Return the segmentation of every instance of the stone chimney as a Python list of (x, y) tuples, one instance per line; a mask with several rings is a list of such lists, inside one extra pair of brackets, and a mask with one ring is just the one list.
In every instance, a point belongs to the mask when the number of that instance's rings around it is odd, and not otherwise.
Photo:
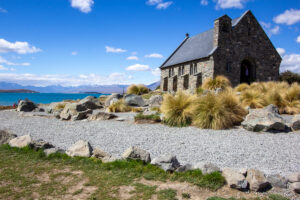
[(229, 16), (225, 15), (219, 18), (214, 21), (214, 47), (217, 47), (221, 45), (223, 41), (226, 41), (226, 38), (227, 40), (231, 32), (232, 26), (231, 20), (232, 20)]

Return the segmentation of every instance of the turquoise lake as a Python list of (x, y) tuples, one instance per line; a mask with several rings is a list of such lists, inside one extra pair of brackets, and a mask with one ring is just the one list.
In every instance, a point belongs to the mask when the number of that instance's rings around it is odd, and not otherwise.
[(0, 105), (13, 105), (13, 104), (18, 102), (18, 100), (22, 100), (27, 98), (35, 103), (40, 103), (47, 104), (53, 102), (59, 102), (65, 100), (73, 100), (82, 99), (88, 96), (93, 96), (98, 97), (102, 95), (108, 95), (106, 94), (85, 94), (79, 93), (73, 94), (67, 93), (69, 94), (63, 93), (0, 93)]

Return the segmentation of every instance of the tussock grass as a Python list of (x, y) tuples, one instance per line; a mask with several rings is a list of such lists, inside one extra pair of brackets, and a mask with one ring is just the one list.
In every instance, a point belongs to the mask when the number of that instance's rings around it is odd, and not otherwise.
[(156, 122), (161, 122), (160, 116), (158, 114), (146, 115), (145, 115), (141, 113), (138, 114), (134, 117), (135, 121), (140, 120), (152, 120)]
[(108, 107), (109, 112), (128, 112), (132, 111), (132, 107), (128, 106), (125, 102), (124, 99), (121, 99), (119, 100)]
[(240, 104), (236, 96), (234, 96), (232, 92), (225, 92), (218, 94), (214, 94), (210, 93), (204, 96), (199, 97), (196, 101), (194, 111), (193, 124), (198, 127), (206, 129), (226, 129), (238, 124), (242, 121), (244, 117), (247, 113), (244, 109)]
[(251, 88), (250, 89), (243, 91), (240, 96), (240, 99), (244, 107), (248, 106), (253, 109), (256, 108), (262, 108), (268, 105), (264, 97), (264, 95), (260, 90)]
[(168, 94), (164, 95), (164, 99), (162, 103), (162, 105), (160, 109), (164, 116), (165, 117), (164, 122), (165, 123), (170, 126), (176, 126), (181, 127), (186, 126), (191, 124), (193, 113), (192, 115), (193, 108), (192, 104), (193, 105), (195, 98), (195, 96), (190, 95), (182, 91), (178, 91), (174, 96), (170, 94)]
[(214, 90), (218, 88), (225, 89), (229, 87), (231, 87), (231, 82), (224, 76), (218, 76), (214, 79), (210, 78), (206, 78), (203, 83), (202, 86), (203, 89), (210, 90)]
[(250, 87), (247, 83), (244, 83), (240, 84), (233, 89), (237, 92), (241, 92), (246, 90), (250, 88)]
[(130, 94), (132, 94), (141, 95), (149, 93), (149, 87), (148, 89), (145, 85), (141, 84), (137, 85), (133, 84), (134, 85), (130, 85), (127, 89), (127, 93)]

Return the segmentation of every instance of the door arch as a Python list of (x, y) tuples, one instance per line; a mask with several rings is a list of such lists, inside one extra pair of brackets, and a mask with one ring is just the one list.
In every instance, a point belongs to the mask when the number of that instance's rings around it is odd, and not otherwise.
[(248, 60), (246, 59), (241, 62), (240, 71), (240, 83), (247, 83), (249, 84), (255, 81), (256, 77), (256, 71), (255, 66)]

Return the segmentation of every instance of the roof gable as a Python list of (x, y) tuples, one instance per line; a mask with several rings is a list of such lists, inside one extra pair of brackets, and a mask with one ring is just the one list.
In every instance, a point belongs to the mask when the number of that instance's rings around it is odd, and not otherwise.
[[(211, 55), (216, 49), (213, 44), (214, 34), (214, 29), (210, 29), (210, 30), (189, 38), (186, 38), (164, 63), (162, 64), (160, 68), (162, 68), (172, 66), (178, 64), (207, 57)], [(236, 26), (240, 21), (249, 11), (246, 11), (243, 15), (237, 18), (232, 20), (232, 27)]]

